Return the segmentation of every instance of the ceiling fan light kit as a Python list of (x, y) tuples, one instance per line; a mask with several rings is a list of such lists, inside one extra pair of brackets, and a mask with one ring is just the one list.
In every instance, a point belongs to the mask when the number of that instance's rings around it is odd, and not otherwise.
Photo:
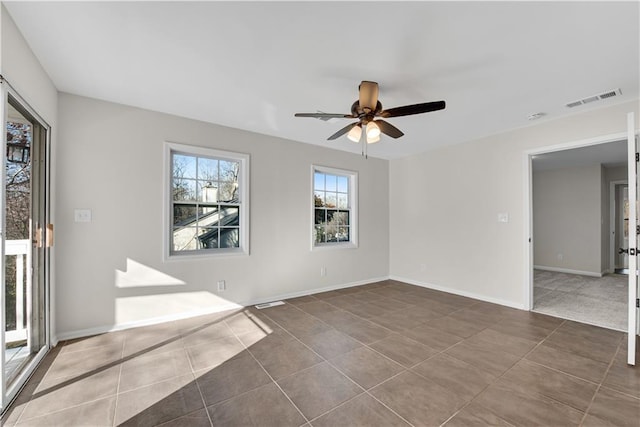
[(362, 133), (362, 128), (360, 124), (359, 123), (355, 126), (353, 126), (347, 135), (348, 139), (356, 143), (360, 142), (360, 140)]
[(379, 127), (375, 122), (376, 121), (370, 121), (367, 125), (367, 139), (368, 141), (380, 136), (381, 131)]
[[(395, 139), (405, 135), (402, 131), (381, 118), (390, 118), (424, 113), (445, 109), (445, 101), (437, 101), (403, 106), (384, 110), (378, 98), (379, 88), (378, 83), (370, 81), (362, 81), (359, 87), (359, 99), (354, 102), (351, 107), (351, 114), (319, 113), (296, 113), (294, 117), (307, 117), (320, 119), (325, 121), (331, 118), (345, 118), (358, 119), (358, 121), (346, 126), (330, 136), (327, 140), (334, 140), (346, 134), (348, 139), (354, 142), (362, 142), (362, 155), (367, 156), (367, 144), (375, 143), (379, 141), (382, 133)], [(365, 139), (362, 134), (363, 127), (365, 127)]]

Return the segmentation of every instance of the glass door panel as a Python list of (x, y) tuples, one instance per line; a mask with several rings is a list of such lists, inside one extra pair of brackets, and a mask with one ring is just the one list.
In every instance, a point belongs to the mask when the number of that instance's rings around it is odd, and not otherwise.
[(47, 161), (47, 129), (9, 93), (5, 99), (5, 135), (3, 191), (4, 224), (2, 238), (4, 253), (1, 265), (4, 281), (3, 291), (4, 331), (3, 340), (4, 346), (2, 379), (3, 399), (3, 409), (15, 394), (35, 365), (36, 359), (41, 358), (48, 348), (47, 325), (47, 305), (45, 225), (47, 220), (46, 198), (47, 190), (46, 169)]

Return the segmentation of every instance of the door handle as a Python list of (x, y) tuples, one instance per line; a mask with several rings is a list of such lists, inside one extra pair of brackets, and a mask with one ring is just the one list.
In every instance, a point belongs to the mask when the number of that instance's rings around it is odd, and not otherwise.
[(45, 243), (48, 248), (53, 246), (54, 242), (54, 228), (53, 224), (47, 224), (46, 229), (46, 241)]
[(618, 254), (622, 254), (625, 253), (632, 256), (640, 255), (640, 249), (630, 248), (631, 249), (619, 248), (618, 253)]
[(34, 238), (32, 242), (36, 248), (41, 248), (42, 246), (42, 237), (43, 231), (41, 227), (37, 227), (34, 233)]

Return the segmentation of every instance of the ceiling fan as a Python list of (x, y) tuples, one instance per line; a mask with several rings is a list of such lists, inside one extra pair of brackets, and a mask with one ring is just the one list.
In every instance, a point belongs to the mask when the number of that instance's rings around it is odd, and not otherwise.
[(359, 87), (359, 99), (354, 102), (351, 107), (351, 114), (313, 113), (296, 113), (294, 117), (308, 117), (326, 120), (333, 118), (341, 118), (358, 119), (356, 123), (351, 123), (330, 136), (327, 140), (335, 140), (346, 133), (350, 141), (359, 142), (362, 138), (362, 129), (366, 129), (366, 138), (363, 142), (363, 149), (365, 140), (368, 144), (380, 141), (380, 134), (383, 133), (393, 138), (399, 138), (405, 134), (399, 129), (382, 119), (425, 113), (445, 109), (445, 101), (438, 101), (402, 106), (384, 110), (378, 98), (379, 89), (378, 83), (370, 81), (362, 81)]

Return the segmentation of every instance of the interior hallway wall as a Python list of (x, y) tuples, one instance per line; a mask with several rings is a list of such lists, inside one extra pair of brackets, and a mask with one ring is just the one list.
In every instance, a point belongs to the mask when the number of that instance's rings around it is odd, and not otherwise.
[(537, 268), (596, 276), (600, 276), (602, 272), (602, 217), (602, 168), (600, 164), (595, 165), (547, 170), (533, 171), (533, 232), (534, 264)]

